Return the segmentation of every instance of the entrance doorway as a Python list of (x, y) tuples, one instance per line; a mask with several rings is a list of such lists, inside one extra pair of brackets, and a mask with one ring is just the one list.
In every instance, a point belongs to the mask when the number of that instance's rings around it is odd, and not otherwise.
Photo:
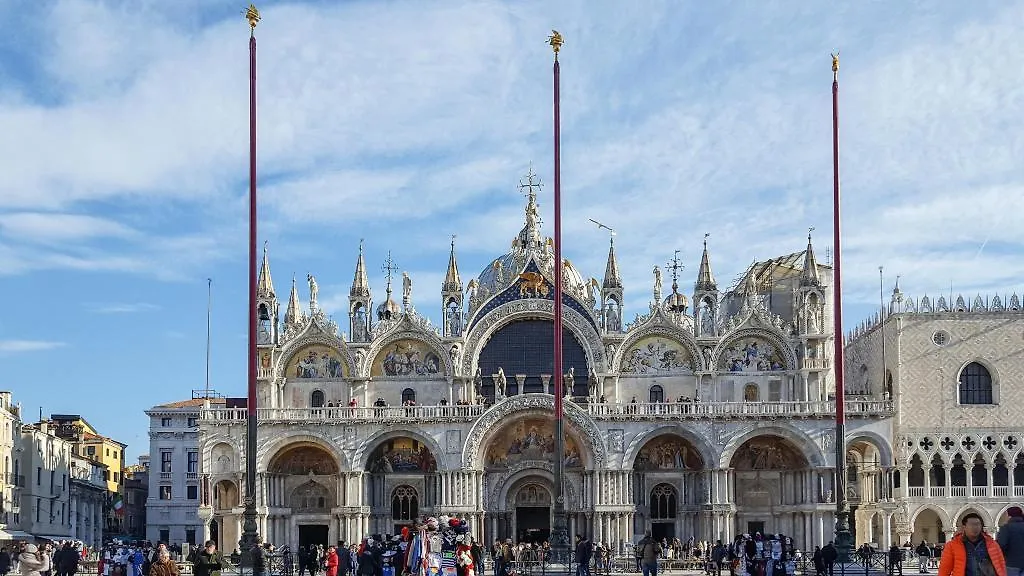
[(654, 522), (652, 525), (652, 539), (659, 540), (666, 539), (670, 541), (675, 537), (675, 522)]
[(306, 547), (312, 544), (318, 544), (322, 545), (326, 548), (329, 544), (328, 540), (329, 534), (329, 527), (326, 525), (299, 525), (299, 547)]
[(747, 533), (752, 536), (756, 534), (760, 534), (764, 535), (765, 531), (765, 522), (761, 521), (747, 521)]
[(210, 540), (211, 540), (217, 543), (217, 548), (220, 549), (222, 548), (219, 535), (218, 520), (212, 520), (210, 524)]
[(540, 544), (550, 539), (550, 507), (528, 506), (521, 506), (516, 508), (516, 523), (518, 531), (517, 537), (519, 542), (535, 543)]

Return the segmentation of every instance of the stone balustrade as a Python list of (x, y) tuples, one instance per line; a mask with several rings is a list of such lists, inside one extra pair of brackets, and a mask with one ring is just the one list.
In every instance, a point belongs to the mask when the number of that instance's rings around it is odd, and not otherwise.
[[(637, 403), (600, 403), (576, 404), (597, 421), (646, 420), (779, 418), (832, 418), (835, 414), (835, 403), (831, 400), (817, 401)], [(411, 420), (426, 422), (472, 421), (481, 416), (491, 406), (478, 404), (465, 405), (433, 405), (369, 407), (267, 408), (258, 408), (258, 421), (266, 423), (369, 421), (388, 422), (407, 422)], [(849, 418), (881, 418), (891, 416), (895, 411), (891, 400), (846, 400), (846, 413)], [(228, 409), (216, 408), (202, 411), (201, 420), (210, 424), (244, 421), (246, 417), (246, 408)]]

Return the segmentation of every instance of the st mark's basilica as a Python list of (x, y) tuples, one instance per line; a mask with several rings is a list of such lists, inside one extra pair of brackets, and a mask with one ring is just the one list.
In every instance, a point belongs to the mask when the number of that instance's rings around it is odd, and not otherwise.
[[(282, 317), (266, 253), (259, 276), (259, 429), (257, 502), (261, 535), (275, 544), (354, 541), (373, 533), (395, 533), (424, 514), (465, 517), (480, 541), (545, 539), (551, 525), (554, 438), (552, 420), (553, 250), (540, 225), (535, 187), (529, 186), (523, 227), (509, 250), (464, 284), (453, 245), (444, 282), (436, 296), (417, 291), (416, 306), (438, 297), (444, 324), (437, 328), (415, 310), (411, 279), (388, 264), (388, 290), (375, 307), (362, 251), (355, 258), (346, 327), (339, 327), (318, 307), (316, 279), (308, 276), (309, 306), (301, 306), (294, 280)], [(818, 545), (832, 539), (835, 507), (831, 268), (818, 262), (810, 238), (800, 251), (753, 264), (733, 288), (720, 286), (712, 271), (712, 253), (705, 244), (696, 279), (683, 279), (675, 266), (653, 272), (651, 284), (628, 289), (651, 293), (649, 310), (627, 323), (623, 308), (624, 287), (612, 243), (602, 280), (588, 279), (568, 261), (564, 261), (564, 362), (566, 369), (566, 502), (571, 530), (615, 546), (651, 529), (655, 536), (726, 540), (743, 533), (786, 533), (801, 545)], [(201, 493), (199, 513), (207, 534), (227, 543), (239, 541), (245, 464), (245, 407), (208, 404), (199, 423)], [(847, 399), (849, 451), (862, 462), (890, 463), (893, 406), (887, 391)], [(851, 490), (865, 490), (864, 499), (880, 500), (889, 483), (882, 468), (859, 467)]]

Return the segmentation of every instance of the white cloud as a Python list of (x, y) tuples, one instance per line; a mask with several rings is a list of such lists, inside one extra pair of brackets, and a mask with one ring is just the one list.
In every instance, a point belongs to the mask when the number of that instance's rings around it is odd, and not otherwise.
[(134, 236), (138, 232), (112, 219), (80, 214), (25, 212), (0, 213), (0, 236), (23, 243), (57, 244), (96, 238), (122, 238)]
[[(337, 284), (343, 311), (357, 238), (416, 260), (416, 269), (443, 275), (449, 234), (456, 232), (464, 281), (506, 248), (522, 222), (514, 185), (531, 159), (548, 186), (540, 198), (550, 234), (550, 52), (542, 40), (552, 26), (568, 23), (562, 60), (564, 216), (567, 254), (589, 277), (602, 274), (608, 238), (586, 222), (589, 216), (614, 226), (631, 309), (645, 308), (652, 264), (662, 264), (679, 248), (688, 267), (680, 283), (690, 290), (704, 232), (711, 232), (712, 261), (723, 287), (751, 261), (802, 249), (807, 226), (815, 226), (819, 252), (829, 244), (831, 215), (830, 50), (842, 46), (842, 131), (846, 284), (852, 302), (871, 301), (880, 263), (910, 286), (964, 285), (981, 290), (1009, 289), (1018, 266), (1004, 254), (1024, 251), (1024, 239), (1009, 214), (1022, 186), (1018, 159), (1024, 156), (1024, 72), (992, 55), (1020, 53), (1024, 7), (982, 2), (970, 7), (860, 5), (841, 8), (766, 5), (739, 11), (662, 2), (638, 14), (612, 2), (558, 4), (477, 2), (319, 5), (279, 4), (266, 9), (260, 27), (260, 185), (264, 234), (282, 246), (276, 269), (329, 269), (324, 286)], [(0, 238), (0, 269), (9, 274), (62, 267), (181, 277), (226, 257), (245, 224), (242, 199), (247, 159), (246, 26), (235, 11), (203, 28), (163, 4), (73, 1), (58, 3), (46, 21), (43, 50), (41, 66), (56, 91), (56, 103), (37, 103), (29, 92), (0, 95), (0, 148), (10, 167), (0, 185), (0, 205), (19, 211), (0, 215), (0, 233), (20, 225), (32, 247)], [(201, 207), (217, 213), (188, 231), (156, 229), (147, 217), (167, 205)], [(96, 200), (127, 205), (127, 217), (84, 216)], [(112, 247), (110, 239), (134, 238)]]
[(135, 303), (119, 303), (97, 304), (90, 304), (85, 307), (92, 313), (101, 314), (132, 314), (159, 310), (160, 306), (150, 303), (139, 302)]
[(12, 354), (50, 350), (63, 347), (67, 344), (63, 342), (53, 341), (29, 340), (0, 340), (0, 354)]

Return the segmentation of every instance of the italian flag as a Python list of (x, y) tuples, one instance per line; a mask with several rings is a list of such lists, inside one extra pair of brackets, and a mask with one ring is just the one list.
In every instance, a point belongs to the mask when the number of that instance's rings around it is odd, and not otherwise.
[(115, 494), (112, 505), (114, 512), (118, 517), (123, 516), (124, 512), (124, 505), (122, 496), (119, 494)]

